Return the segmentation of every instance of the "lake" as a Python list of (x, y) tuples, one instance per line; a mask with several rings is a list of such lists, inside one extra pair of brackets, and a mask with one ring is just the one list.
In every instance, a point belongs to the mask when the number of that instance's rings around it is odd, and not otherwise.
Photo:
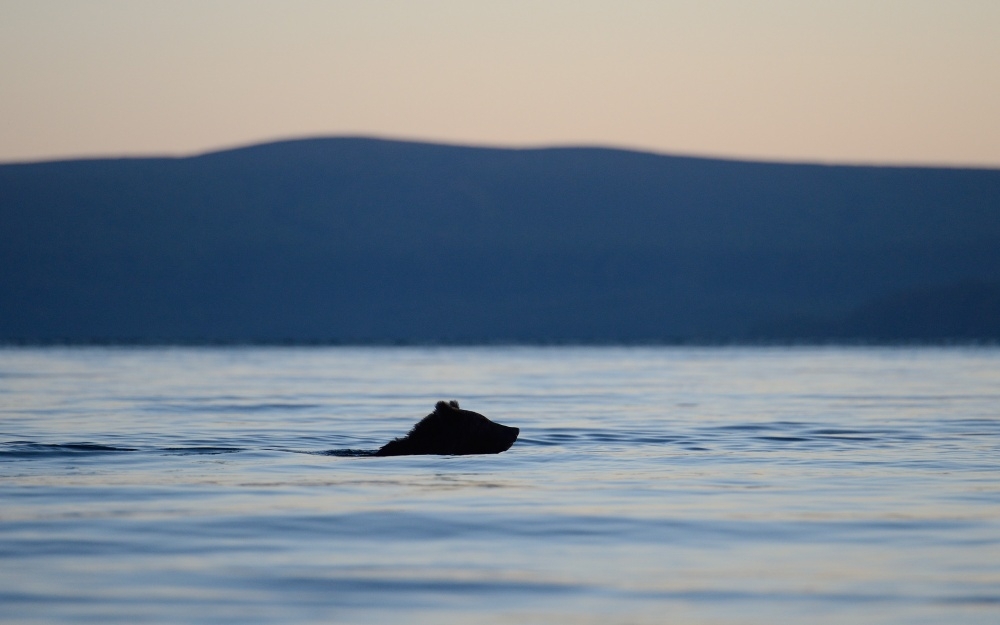
[[(1000, 348), (308, 347), (0, 348), (0, 620), (4, 623), (554, 623), (559, 624), (990, 623), (1000, 622)], [(404, 434), (442, 398), (522, 431), (512, 449), (499, 455), (375, 457), (352, 455)]]

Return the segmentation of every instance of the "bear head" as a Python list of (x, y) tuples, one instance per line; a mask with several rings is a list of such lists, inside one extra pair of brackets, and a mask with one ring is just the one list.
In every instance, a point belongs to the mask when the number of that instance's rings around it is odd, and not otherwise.
[(478, 413), (461, 409), (457, 401), (438, 401), (433, 412), (417, 423), (405, 437), (395, 439), (378, 450), (375, 455), (383, 456), (396, 455), (437, 454), (446, 455), (489, 454), (500, 453), (510, 448), (519, 436), (519, 428), (498, 424)]

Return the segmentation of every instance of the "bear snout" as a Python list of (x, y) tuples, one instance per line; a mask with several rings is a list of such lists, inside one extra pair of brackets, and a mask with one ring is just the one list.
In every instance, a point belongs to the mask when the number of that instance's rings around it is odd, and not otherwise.
[(506, 429), (509, 436), (510, 443), (508, 447), (514, 443), (517, 439), (519, 435), (519, 428), (515, 427), (506, 426), (502, 426)]

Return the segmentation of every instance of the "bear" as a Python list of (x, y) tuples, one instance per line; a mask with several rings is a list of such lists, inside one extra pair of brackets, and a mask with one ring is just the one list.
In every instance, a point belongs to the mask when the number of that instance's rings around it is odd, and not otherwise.
[(375, 456), (419, 455), (424, 454), (457, 455), (480, 454), (496, 454), (505, 451), (511, 447), (519, 435), (519, 428), (498, 424), (478, 413), (461, 409), (457, 401), (437, 401), (434, 411), (417, 423), (405, 437), (394, 439), (376, 451)]

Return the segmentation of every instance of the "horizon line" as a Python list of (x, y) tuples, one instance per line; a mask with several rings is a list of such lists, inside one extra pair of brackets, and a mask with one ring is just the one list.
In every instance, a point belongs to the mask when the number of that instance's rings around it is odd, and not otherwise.
[(383, 135), (376, 133), (347, 133), (343, 134), (324, 134), (290, 135), (223, 145), (211, 148), (180, 152), (119, 152), (42, 157), (0, 161), (0, 166), (10, 166), (73, 162), (126, 160), (183, 160), (284, 143), (331, 140), (359, 140), (483, 150), (519, 152), (554, 150), (604, 150), (673, 158), (743, 163), (829, 167), (851, 167), (909, 169), (936, 169), (1000, 171), (1000, 164), (972, 164), (925, 162), (886, 161), (761, 157), (692, 152), (676, 152), (598, 142), (501, 144), (482, 142), (462, 142), (449, 140)]

